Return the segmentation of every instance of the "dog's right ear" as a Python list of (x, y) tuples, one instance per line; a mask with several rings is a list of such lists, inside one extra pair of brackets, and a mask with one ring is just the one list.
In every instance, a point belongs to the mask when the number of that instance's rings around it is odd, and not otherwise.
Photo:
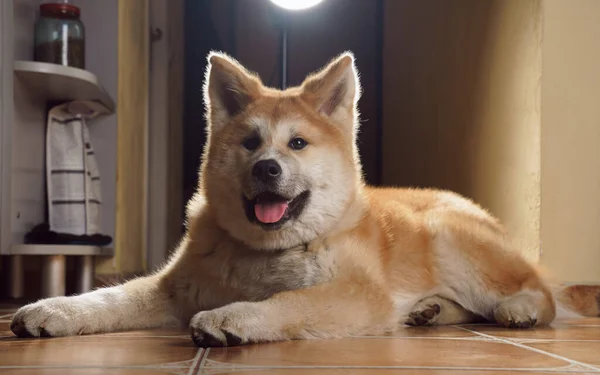
[(211, 52), (208, 57), (208, 65), (205, 77), (204, 92), (204, 99), (211, 130), (225, 126), (232, 118), (241, 112), (252, 102), (257, 99), (260, 94), (261, 82), (257, 76), (249, 72), (240, 64), (232, 58), (222, 53)]

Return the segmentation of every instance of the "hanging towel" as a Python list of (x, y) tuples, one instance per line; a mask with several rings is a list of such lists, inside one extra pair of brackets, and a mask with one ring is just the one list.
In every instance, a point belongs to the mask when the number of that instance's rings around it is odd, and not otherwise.
[(107, 111), (105, 107), (95, 102), (75, 101), (53, 107), (49, 112), (48, 117), (46, 147), (46, 163), (49, 231), (74, 235), (93, 235), (101, 233), (101, 201), (100, 176), (87, 126), (86, 121)]

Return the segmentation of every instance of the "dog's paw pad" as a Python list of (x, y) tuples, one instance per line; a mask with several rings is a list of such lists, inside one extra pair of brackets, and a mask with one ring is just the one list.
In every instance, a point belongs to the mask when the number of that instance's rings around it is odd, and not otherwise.
[(242, 344), (242, 339), (236, 335), (228, 332), (223, 332), (223, 338), (219, 338), (212, 334), (201, 330), (193, 330), (192, 335), (192, 339), (195, 344), (199, 347), (203, 348), (218, 347), (225, 347), (238, 346)]
[(439, 304), (431, 304), (426, 306), (422, 309), (415, 310), (410, 313), (406, 322), (407, 325), (416, 326), (428, 325), (432, 323), (432, 320), (436, 318), (439, 314), (441, 312), (441, 308)]
[(537, 322), (537, 319), (531, 318), (530, 319), (524, 320), (516, 320), (512, 319), (507, 321), (503, 323), (506, 328), (521, 329), (526, 329), (534, 327)]
[(45, 328), (40, 328), (40, 337), (53, 337), (53, 335), (48, 332)]
[(238, 346), (242, 344), (242, 340), (240, 337), (229, 332), (224, 332), (226, 337), (227, 342), (227, 346)]
[(537, 322), (536, 304), (526, 295), (509, 298), (510, 299), (499, 304), (494, 311), (494, 317), (497, 324), (506, 328), (517, 329), (526, 329), (534, 327)]
[(209, 333), (200, 331), (197, 331), (192, 334), (192, 339), (195, 344), (199, 347), (204, 348), (217, 347), (221, 347), (226, 346), (225, 343), (213, 335)]
[(25, 322), (21, 319), (15, 318), (12, 322), (10, 328), (13, 333), (18, 337), (23, 338), (30, 338), (34, 337), (27, 329), (25, 325)]

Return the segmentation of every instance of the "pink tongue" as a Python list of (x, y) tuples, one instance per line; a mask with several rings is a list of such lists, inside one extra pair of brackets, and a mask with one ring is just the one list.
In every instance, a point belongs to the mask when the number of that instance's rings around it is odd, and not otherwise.
[(279, 221), (283, 217), (288, 206), (288, 203), (284, 202), (279, 203), (255, 204), (254, 208), (256, 217), (260, 222), (265, 223), (275, 223)]

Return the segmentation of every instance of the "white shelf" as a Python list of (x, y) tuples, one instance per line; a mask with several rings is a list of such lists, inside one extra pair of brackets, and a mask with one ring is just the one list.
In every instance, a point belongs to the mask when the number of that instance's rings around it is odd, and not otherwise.
[(49, 101), (61, 101), (84, 100), (94, 101), (102, 104), (110, 113), (114, 113), (115, 109), (115, 104), (113, 100), (100, 83), (96, 75), (86, 70), (54, 64), (48, 63), (29, 61), (15, 61), (14, 66), (14, 70), (17, 78), (32, 91), (44, 96)]
[(26, 244), (21, 244), (19, 245), (12, 245), (10, 249), (10, 255), (56, 255), (79, 256), (91, 255), (98, 256), (114, 256), (114, 249), (109, 247), (90, 246), (80, 245), (48, 245)]

